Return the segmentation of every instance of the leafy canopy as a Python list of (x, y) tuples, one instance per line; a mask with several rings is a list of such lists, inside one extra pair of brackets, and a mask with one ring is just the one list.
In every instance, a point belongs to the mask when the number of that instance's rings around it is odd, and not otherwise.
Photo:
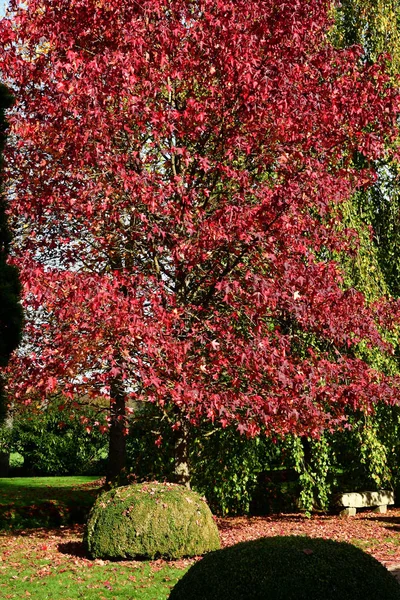
[[(400, 381), (373, 368), (354, 353), (360, 342), (390, 355), (393, 346), (382, 338), (382, 331), (398, 321), (398, 306), (385, 300), (367, 304), (362, 293), (346, 285), (334, 254), (356, 252), (357, 232), (339, 226), (341, 206), (353, 192), (375, 180), (370, 161), (378, 159), (397, 131), (398, 97), (381, 65), (363, 66), (358, 49), (338, 50), (327, 41), (329, 3), (322, 0), (264, 1), (110, 0), (30, 0), (12, 3), (15, 12), (0, 24), (2, 74), (11, 84), (19, 103), (11, 117), (14, 142), (9, 147), (9, 171), (15, 191), (9, 198), (16, 238), (16, 259), (21, 269), (28, 320), (26, 352), (13, 359), (11, 384), (14, 395), (26, 402), (32, 389), (45, 394), (59, 387), (69, 396), (77, 392), (145, 400), (172, 407), (194, 423), (204, 418), (237, 425), (240, 431), (255, 436), (259, 431), (313, 435), (344, 422), (346, 407), (367, 407), (377, 400), (397, 401)], [(352, 159), (356, 153), (365, 157), (365, 167), (356, 170)]]

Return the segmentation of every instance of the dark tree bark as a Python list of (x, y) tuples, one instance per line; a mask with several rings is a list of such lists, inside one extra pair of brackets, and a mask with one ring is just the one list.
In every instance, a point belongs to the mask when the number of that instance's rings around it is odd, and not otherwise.
[(126, 468), (127, 461), (126, 454), (126, 438), (125, 434), (126, 424), (126, 398), (121, 381), (115, 380), (111, 386), (110, 420), (108, 465), (106, 477), (107, 484), (110, 484), (123, 474)]

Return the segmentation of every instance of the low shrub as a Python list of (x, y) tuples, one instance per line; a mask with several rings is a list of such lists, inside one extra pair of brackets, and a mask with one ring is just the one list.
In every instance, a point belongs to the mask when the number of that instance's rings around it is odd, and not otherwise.
[(298, 536), (264, 538), (239, 544), (225, 549), (210, 553), (199, 562), (193, 565), (172, 590), (168, 600), (244, 600), (248, 598), (257, 600), (400, 600), (400, 587), (392, 575), (375, 559), (354, 546), (343, 542)]
[(85, 533), (84, 541), (90, 555), (94, 558), (120, 559), (129, 558), (148, 558), (163, 557), (171, 559), (180, 557), (201, 555), (220, 546), (218, 531), (210, 510), (204, 500), (197, 494), (182, 486), (166, 483), (151, 482), (120, 487), (104, 493), (98, 498), (90, 514)]

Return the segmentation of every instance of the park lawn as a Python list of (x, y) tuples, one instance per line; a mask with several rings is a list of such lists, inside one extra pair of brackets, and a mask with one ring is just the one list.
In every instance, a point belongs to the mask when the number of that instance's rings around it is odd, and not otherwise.
[(99, 560), (91, 560), (85, 553), (82, 542), (83, 525), (53, 529), (42, 528), (16, 532), (3, 532), (0, 536), (0, 599), (30, 598), (30, 600), (106, 600), (118, 599), (131, 600), (162, 600), (167, 599), (171, 588), (184, 573), (193, 561), (187, 560), (168, 562), (161, 560), (148, 562), (140, 561), (131, 561), (115, 562)]
[(193, 561), (186, 560), (169, 563), (160, 560), (151, 562), (127, 561), (120, 563), (98, 560), (91, 560), (87, 557), (82, 544), (83, 526), (76, 523), (83, 523), (102, 485), (95, 477), (40, 477), (0, 479), (0, 570), (0, 599), (29, 598), (33, 600), (70, 600), (74, 599), (103, 600), (116, 599), (133, 600), (163, 600), (167, 598), (170, 590)]
[(98, 477), (88, 476), (75, 476), (71, 477), (37, 477), (15, 478), (0, 478), (0, 530), (47, 526), (51, 527), (85, 522), (91, 507), (101, 488), (101, 483), (96, 481)]
[[(103, 560), (92, 560), (86, 555), (82, 540), (84, 529), (83, 524), (67, 527), (30, 529), (0, 533), (0, 599), (29, 598), (33, 600), (110, 600), (114, 599), (135, 600), (166, 600), (172, 587), (196, 559), (184, 559), (177, 561), (127, 561), (115, 562)], [(315, 515), (308, 519), (301, 514), (277, 515), (266, 517), (241, 517), (217, 519), (223, 547), (239, 542), (263, 536), (284, 535), (307, 535), (351, 542), (373, 555), (400, 576), (400, 509), (389, 510), (388, 515), (378, 515), (371, 512), (361, 513), (352, 519), (342, 519), (337, 516)]]
[[(92, 560), (86, 553), (82, 542), (84, 525), (71, 523), (54, 527), (33, 528), (38, 518), (36, 513), (30, 522), (28, 514), (24, 516), (28, 525), (23, 529), (15, 529), (16, 519), (0, 532), (0, 600), (27, 598), (34, 600), (111, 600), (115, 599), (134, 600), (167, 600), (170, 590), (196, 559), (141, 561), (120, 561)], [(377, 514), (370, 511), (360, 512), (356, 517), (344, 519), (334, 515), (317, 515), (307, 518), (302, 514), (273, 515), (265, 517), (247, 517), (221, 518), (217, 520), (223, 547), (262, 536), (297, 535), (326, 538), (353, 543), (374, 556), (400, 578), (400, 509), (390, 509), (387, 514)], [(100, 488), (100, 482), (93, 482), (93, 478), (40, 478), (0, 480), (0, 499), (4, 506), (10, 504), (11, 494), (16, 514), (28, 505), (46, 507), (52, 502), (57, 502), (59, 507), (72, 507), (68, 518), (74, 520), (74, 503), (85, 501), (89, 507)]]

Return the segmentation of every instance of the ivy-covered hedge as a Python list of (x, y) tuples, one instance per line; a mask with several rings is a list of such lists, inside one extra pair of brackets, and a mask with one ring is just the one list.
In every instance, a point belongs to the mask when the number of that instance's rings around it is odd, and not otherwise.
[[(190, 462), (191, 484), (194, 489), (206, 497), (213, 513), (221, 515), (250, 513), (254, 507), (260, 512), (266, 512), (264, 507), (267, 502), (269, 510), (279, 510), (285, 505), (288, 510), (294, 508), (295, 494), (281, 493), (275, 489), (273, 497), (269, 494), (265, 495), (260, 485), (264, 471), (271, 465), (283, 465), (290, 456), (289, 444), (285, 446), (264, 437), (249, 439), (242, 435), (233, 427), (222, 429), (208, 424), (204, 424), (199, 427), (193, 427), (190, 433)], [(129, 468), (137, 481), (152, 479), (157, 480), (172, 480), (174, 476), (174, 444), (170, 425), (161, 412), (154, 405), (144, 405), (136, 414), (127, 439), (128, 461)], [(161, 447), (155, 444), (156, 440), (161, 437)]]
[[(190, 437), (190, 464), (192, 488), (206, 497), (213, 513), (221, 515), (234, 514), (263, 514), (296, 510), (300, 503), (305, 510), (329, 509), (331, 500), (338, 491), (393, 488), (400, 491), (400, 408), (378, 405), (374, 415), (349, 414), (351, 428), (313, 440), (289, 436), (285, 439), (261, 437), (248, 439), (233, 428), (218, 428), (209, 424), (191, 428)], [(19, 452), (24, 458), (24, 464), (12, 475), (49, 475), (104, 474), (107, 454), (108, 438), (95, 427), (87, 426), (99, 419), (96, 407), (71, 407), (59, 411), (60, 398), (54, 397), (45, 404), (32, 405), (15, 413), (12, 429), (0, 428), (0, 452)], [(170, 425), (156, 406), (146, 404), (134, 414), (127, 440), (129, 470), (136, 482), (152, 480), (173, 480), (174, 460), (174, 443)], [(155, 444), (161, 435), (161, 447)]]
[[(206, 497), (213, 512), (220, 515), (280, 512), (291, 511), (300, 507), (309, 512), (316, 509), (328, 510), (337, 492), (389, 488), (400, 488), (400, 407), (378, 405), (374, 415), (349, 414), (349, 427), (335, 433), (327, 433), (319, 439), (311, 439), (288, 436), (284, 439), (261, 436), (254, 439), (248, 439), (233, 428), (218, 428), (208, 424), (193, 428), (190, 435), (190, 466), (192, 487)], [(173, 478), (174, 448), (170, 425), (156, 407), (147, 405), (137, 413), (127, 441), (130, 468), (137, 481), (145, 480), (151, 477), (158, 480)], [(161, 446), (154, 444), (161, 437)]]

